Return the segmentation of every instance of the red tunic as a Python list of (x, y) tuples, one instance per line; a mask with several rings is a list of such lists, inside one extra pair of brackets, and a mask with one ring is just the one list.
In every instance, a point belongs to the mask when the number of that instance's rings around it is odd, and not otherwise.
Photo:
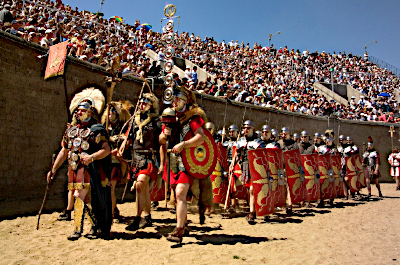
[[(170, 168), (170, 185), (175, 185), (179, 183), (189, 183), (191, 186), (193, 182), (193, 177), (189, 175), (186, 171), (179, 171), (178, 173), (174, 173)], [(204, 125), (204, 120), (199, 116), (193, 116), (189, 122), (190, 127), (193, 133), (194, 132), (195, 132)], [(167, 169), (168, 161), (166, 161), (164, 169), (163, 178), (167, 183)], [(163, 124), (163, 128), (164, 130), (164, 126)]]

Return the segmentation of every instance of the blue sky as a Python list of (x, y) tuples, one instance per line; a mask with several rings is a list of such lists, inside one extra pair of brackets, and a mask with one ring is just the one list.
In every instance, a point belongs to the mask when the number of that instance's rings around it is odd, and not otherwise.
[[(160, 20), (164, 17), (163, 10), (166, 4), (174, 4), (180, 17), (179, 29), (176, 18), (175, 27), (180, 32), (185, 31), (199, 35), (202, 39), (206, 36), (213, 36), (218, 42), (236, 40), (240, 42), (249, 43), (252, 47), (256, 41), (264, 46), (268, 46), (268, 36), (280, 30), (281, 34), (274, 36), (271, 42), (276, 47), (283, 47), (287, 45), (289, 49), (295, 49), (323, 52), (344, 51), (359, 55), (364, 53), (364, 46), (374, 40), (378, 41), (367, 46), (367, 50), (369, 54), (400, 69), (400, 29), (400, 1), (396, 0), (283, 0), (279, 1), (249, 0), (245, 1), (235, 0), (226, 1), (212, 0), (195, 1), (189, 0), (164, 1), (158, 0), (137, 1), (119, 0), (105, 0), (101, 11), (108, 17), (115, 15), (123, 17), (128, 24), (133, 24), (137, 18), (143, 23), (148, 23), (152, 25), (154, 31), (160, 31), (161, 27)], [(69, 5), (94, 12), (99, 10), (101, 0), (64, 0), (63, 2)]]

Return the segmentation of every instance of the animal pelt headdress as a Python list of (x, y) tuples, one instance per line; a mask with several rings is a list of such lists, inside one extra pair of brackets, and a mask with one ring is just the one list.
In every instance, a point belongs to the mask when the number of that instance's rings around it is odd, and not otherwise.
[(196, 97), (193, 91), (187, 89), (183, 86), (178, 86), (174, 88), (174, 95), (177, 95), (181, 93), (185, 95), (186, 95), (187, 99), (187, 106), (195, 105), (196, 103)]
[(159, 113), (159, 101), (157, 97), (154, 94), (150, 93), (146, 93), (142, 95), (141, 99), (139, 99), (139, 101), (145, 99), (150, 101), (152, 106), (147, 114), (147, 118), (143, 121), (141, 121), (141, 112), (137, 111), (134, 116), (134, 120), (136, 124), (138, 127), (138, 129), (136, 133), (136, 140), (138, 140), (142, 145), (143, 141), (143, 135), (142, 131), (143, 127), (149, 123), (153, 118), (158, 117)]
[(200, 116), (204, 121), (204, 123), (207, 123), (207, 117), (203, 109), (196, 104), (194, 104), (188, 107), (188, 108), (179, 119), (180, 124), (182, 124), (194, 116)]
[[(113, 101), (109, 104), (117, 111), (118, 115), (118, 118), (119, 122), (123, 124), (129, 120), (131, 116), (130, 111), (130, 110), (133, 106), (130, 101), (126, 100), (127, 101)], [(106, 122), (107, 115), (106, 111), (104, 111), (101, 120), (102, 124), (105, 124)]]
[(93, 110), (95, 110), (97, 115), (99, 115), (103, 109), (105, 104), (105, 98), (103, 94), (100, 90), (93, 87), (89, 87), (91, 88), (87, 88), (80, 92), (76, 94), (75, 95), (72, 100), (69, 107), (70, 113), (73, 114), (75, 110), (79, 105), (81, 102), (86, 101), (90, 103)]

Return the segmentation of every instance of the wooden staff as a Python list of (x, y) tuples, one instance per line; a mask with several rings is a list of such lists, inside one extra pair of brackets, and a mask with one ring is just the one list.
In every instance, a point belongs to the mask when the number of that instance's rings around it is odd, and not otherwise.
[(390, 129), (389, 131), (391, 135), (391, 143), (392, 153), (393, 151), (393, 145), (394, 147), (393, 140), (393, 136), (395, 135), (393, 135), (395, 131), (394, 128), (393, 124), (392, 126), (391, 124)]
[[(38, 213), (37, 227), (37, 231), (39, 228), (39, 224), (42, 211), (43, 210), (48, 198), (48, 193), (50, 189), (51, 182), (51, 178), (50, 181), (47, 182), (47, 184), (46, 188), (45, 193), (41, 207)], [(53, 154), (52, 157), (52, 163), (51, 168), (53, 168), (55, 160), (55, 154)]]

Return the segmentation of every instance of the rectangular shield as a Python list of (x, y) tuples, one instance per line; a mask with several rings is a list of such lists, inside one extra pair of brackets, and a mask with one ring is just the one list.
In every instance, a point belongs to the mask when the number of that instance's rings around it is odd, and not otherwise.
[(270, 214), (274, 212), (274, 207), (273, 198), (271, 190), (271, 185), (269, 177), (268, 158), (267, 149), (263, 148), (261, 149), (248, 150), (249, 165), (249, 169), (252, 183), (254, 191), (255, 204), (256, 208), (257, 216), (262, 216)]
[(358, 189), (360, 189), (364, 187), (366, 187), (366, 183), (365, 176), (364, 172), (365, 172), (364, 168), (362, 164), (362, 160), (360, 154), (356, 155), (355, 156), (356, 171), (358, 178)]
[(347, 156), (349, 157), (345, 157), (346, 174), (346, 178), (347, 176), (350, 188), (351, 193), (352, 192), (357, 192), (359, 189), (359, 184), (357, 184), (358, 181), (358, 177), (356, 172), (355, 163), (355, 157), (353, 156)]
[(336, 198), (336, 192), (334, 184), (334, 175), (332, 169), (330, 157), (330, 153), (325, 153), (327, 154), (320, 154), (318, 158), (319, 169), (320, 173), (320, 184), (321, 200)]
[(223, 175), (223, 171), (219, 163), (219, 161), (218, 160), (216, 166), (210, 177), (211, 178), (213, 193), (213, 202), (216, 203), (224, 203), (225, 201), (226, 195), (228, 188), (228, 178), (224, 177)]
[(217, 146), (219, 152), (218, 161), (221, 167), (226, 171), (228, 171), (229, 167), (227, 159), (227, 149), (220, 143), (218, 143)]
[(284, 173), (283, 158), (283, 153), (281, 149), (275, 148), (267, 148), (266, 150), (267, 154), (268, 164), (271, 180), (271, 188), (273, 196), (273, 199), (275, 207), (284, 207), (286, 204), (287, 190), (286, 186), (287, 182), (287, 179)]
[(316, 201), (320, 199), (320, 178), (319, 171), (318, 158), (318, 154), (302, 154), (301, 157), (303, 168), (305, 175), (306, 186), (307, 194), (307, 201), (311, 202)]
[(161, 201), (165, 199), (165, 184), (164, 180), (160, 177), (156, 179), (158, 180), (151, 180), (149, 184), (150, 190), (150, 197), (151, 201)]
[(301, 157), (299, 149), (296, 149), (283, 152), (283, 157), (284, 157), (286, 173), (289, 191), (289, 195), (292, 203), (299, 203), (307, 200), (306, 192), (306, 186), (305, 182), (304, 173), (302, 166)]
[(336, 192), (336, 196), (337, 198), (342, 197), (344, 197), (343, 180), (344, 179), (340, 176), (342, 175), (341, 157), (340, 155), (332, 155), (331, 158), (332, 169), (334, 174), (334, 180)]

